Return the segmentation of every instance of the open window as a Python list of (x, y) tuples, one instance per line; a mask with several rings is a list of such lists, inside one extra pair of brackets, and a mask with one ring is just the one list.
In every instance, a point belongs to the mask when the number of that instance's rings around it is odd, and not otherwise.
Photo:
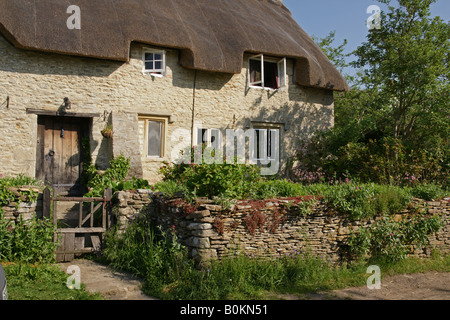
[(159, 76), (164, 76), (166, 71), (166, 52), (163, 50), (144, 49), (143, 54), (143, 64), (144, 62), (143, 73), (148, 74)]
[(276, 90), (284, 87), (287, 85), (286, 68), (286, 58), (281, 59), (267, 58), (262, 54), (251, 57), (249, 60), (249, 77), (250, 81), (249, 86), (255, 88), (269, 89)]

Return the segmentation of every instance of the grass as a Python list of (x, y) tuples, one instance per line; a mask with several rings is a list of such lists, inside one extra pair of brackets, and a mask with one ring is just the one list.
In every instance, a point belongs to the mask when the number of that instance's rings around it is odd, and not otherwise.
[(8, 297), (9, 300), (98, 300), (103, 299), (97, 294), (92, 294), (86, 290), (83, 284), (79, 290), (71, 290), (67, 288), (67, 281), (68, 275), (61, 270), (59, 266), (52, 264), (46, 264), (36, 265), (21, 263), (3, 263), (6, 274), (7, 281)]
[[(433, 254), (431, 258), (421, 259), (412, 257), (405, 260), (394, 263), (371, 262), (363, 261), (337, 266), (332, 266), (322, 259), (311, 257), (307, 255), (299, 255), (271, 260), (262, 260), (243, 255), (214, 262), (208, 268), (201, 271), (188, 267), (176, 277), (159, 287), (157, 292), (155, 287), (150, 285), (151, 276), (144, 285), (144, 291), (162, 299), (203, 300), (252, 300), (281, 299), (287, 294), (303, 298), (307, 293), (322, 292), (350, 287), (366, 285), (368, 275), (366, 271), (369, 264), (376, 264), (380, 266), (382, 277), (400, 274), (409, 274), (431, 272), (450, 272), (450, 255)], [(66, 287), (67, 276), (58, 266), (53, 264), (35, 265), (16, 263), (5, 263), (4, 266), (8, 281), (8, 292), (10, 300), (96, 300), (103, 299), (97, 294), (92, 294), (85, 290), (84, 286), (79, 290), (71, 290)]]
[(378, 264), (384, 274), (393, 274), (435, 271), (450, 272), (450, 255), (446, 256), (435, 255), (428, 259), (411, 258), (395, 263), (388, 263), (372, 261), (361, 261), (335, 266), (320, 258), (304, 253), (295, 252), (291, 255), (270, 259), (258, 259), (245, 254), (237, 254), (219, 261), (212, 261), (199, 271), (187, 256), (183, 248), (174, 246), (175, 240), (170, 234), (161, 234), (145, 221), (143, 224), (132, 224), (126, 232), (116, 239), (112, 233), (108, 238), (105, 258), (107, 263), (133, 273), (144, 279), (143, 291), (150, 296), (165, 300), (240, 300), (269, 299), (286, 294), (301, 296), (307, 293), (332, 290), (348, 287), (367, 285), (367, 267), (372, 264)]

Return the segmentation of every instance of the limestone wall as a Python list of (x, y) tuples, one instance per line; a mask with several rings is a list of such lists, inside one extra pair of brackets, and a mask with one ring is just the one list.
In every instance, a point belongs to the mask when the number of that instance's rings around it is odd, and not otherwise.
[[(178, 155), (178, 151), (191, 144), (192, 123), (208, 128), (215, 128), (223, 130), (227, 128), (244, 129), (251, 127), (255, 122), (276, 123), (281, 126), (281, 157), (284, 161), (294, 149), (293, 145), (299, 136), (307, 135), (318, 129), (327, 129), (333, 125), (333, 95), (331, 91), (306, 88), (293, 84), (294, 66), (290, 59), (287, 64), (288, 87), (281, 90), (263, 90), (248, 87), (248, 56), (244, 56), (244, 67), (241, 74), (232, 75), (184, 69), (178, 64), (179, 55), (177, 50), (167, 50), (167, 73), (165, 78), (142, 74), (142, 52), (144, 45), (132, 44), (130, 62), (126, 63), (29, 51), (15, 48), (0, 35), (0, 146), (1, 150), (0, 173), (7, 175), (23, 174), (34, 176), (36, 168), (37, 126), (37, 115), (25, 113), (27, 108), (56, 111), (61, 107), (64, 98), (68, 96), (72, 103), (71, 112), (84, 113), (99, 113), (99, 117), (93, 118), (90, 139), (94, 163), (102, 169), (107, 168), (110, 156), (122, 154), (131, 158), (132, 167), (131, 174), (154, 182), (158, 180), (157, 171), (163, 160), (174, 160), (171, 155)], [(159, 159), (149, 159), (143, 153), (142, 135), (139, 130), (138, 115), (170, 115), (171, 121), (168, 125), (165, 155)], [(114, 132), (113, 140), (103, 138), (100, 133), (106, 124), (112, 124)]]
[(38, 201), (28, 202), (29, 201), (17, 203), (13, 202), (6, 206), (1, 207), (3, 214), (4, 219), (14, 222), (19, 221), (20, 218), (24, 221), (35, 219), (35, 217), (42, 218), (43, 214), (42, 205), (42, 194), (40, 194), (37, 200)]
[[(117, 203), (115, 211), (121, 226), (125, 228), (127, 223), (139, 215), (145, 215), (168, 231), (175, 229), (181, 243), (187, 247), (191, 256), (199, 261), (222, 257), (237, 252), (244, 252), (249, 255), (273, 257), (309, 252), (333, 262), (340, 261), (345, 253), (345, 243), (352, 230), (369, 226), (374, 220), (353, 222), (335, 213), (320, 201), (306, 212), (297, 205), (287, 203), (296, 201), (283, 199), (262, 201), (238, 201), (225, 207), (206, 199), (198, 199), (198, 206), (192, 206), (179, 199), (168, 200), (158, 196), (150, 196), (147, 190), (132, 192), (120, 192), (116, 194)], [(435, 248), (444, 252), (450, 252), (450, 204), (447, 200), (439, 202), (416, 202), (418, 206), (426, 206), (431, 213), (439, 213), (443, 215), (444, 226), (438, 233), (430, 236), (428, 248), (416, 248), (415, 255), (425, 256), (431, 253), (430, 248)]]

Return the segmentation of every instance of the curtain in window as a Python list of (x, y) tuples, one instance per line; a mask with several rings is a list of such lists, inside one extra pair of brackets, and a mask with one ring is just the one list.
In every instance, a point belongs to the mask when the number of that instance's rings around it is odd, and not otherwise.
[(162, 122), (154, 121), (148, 121), (148, 156), (161, 157), (162, 143)]

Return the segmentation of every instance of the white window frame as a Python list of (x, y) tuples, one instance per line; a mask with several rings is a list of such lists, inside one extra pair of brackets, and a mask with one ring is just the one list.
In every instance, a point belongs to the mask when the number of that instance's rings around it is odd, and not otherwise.
[[(143, 150), (143, 154), (146, 158), (151, 159), (161, 159), (165, 157), (166, 148), (167, 126), (168, 119), (164, 117), (146, 116), (139, 116), (138, 120), (144, 122), (144, 135)], [(161, 148), (159, 156), (153, 156), (149, 155), (148, 145), (149, 141), (148, 130), (149, 130), (148, 125), (149, 122), (161, 122)]]
[[(286, 73), (287, 69), (287, 63), (285, 57), (281, 59), (267, 58), (263, 54), (259, 54), (249, 58), (249, 66), (248, 71), (249, 87), (254, 88), (270, 90), (279, 90), (285, 88), (287, 85), (287, 77)], [(277, 64), (278, 78), (278, 87), (277, 89), (265, 86), (264, 80), (265, 76), (264, 69), (264, 61), (275, 63)], [(251, 66), (250, 61), (252, 60), (261, 61), (261, 80), (252, 82), (251, 79)]]
[[(144, 75), (150, 74), (150, 75), (158, 77), (164, 77), (166, 74), (166, 52), (167, 51), (163, 50), (144, 48), (143, 50), (142, 59), (143, 63), (143, 67), (142, 71)], [(146, 63), (151, 61), (153, 60), (147, 60), (146, 58), (146, 54), (161, 54), (162, 58), (161, 63), (161, 69), (146, 69)]]

